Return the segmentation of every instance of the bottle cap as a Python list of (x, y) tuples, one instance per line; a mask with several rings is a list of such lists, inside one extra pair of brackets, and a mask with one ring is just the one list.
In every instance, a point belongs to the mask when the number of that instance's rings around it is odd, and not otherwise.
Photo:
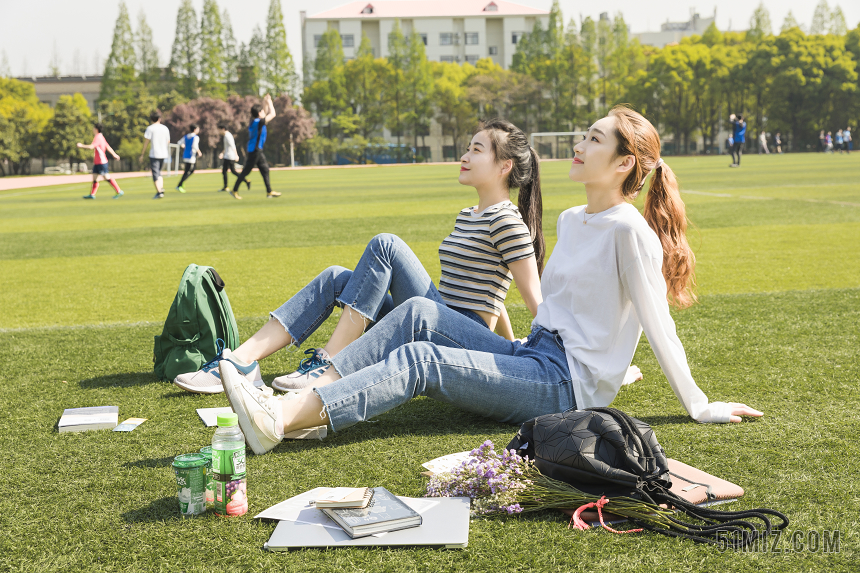
[(217, 417), (217, 423), (219, 427), (225, 427), (234, 426), (238, 425), (238, 418), (237, 414), (233, 413), (227, 414), (219, 414)]

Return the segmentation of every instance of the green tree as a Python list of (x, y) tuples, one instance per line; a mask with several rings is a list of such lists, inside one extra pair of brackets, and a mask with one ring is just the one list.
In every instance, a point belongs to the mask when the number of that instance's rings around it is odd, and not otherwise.
[(341, 38), (337, 30), (329, 28), (322, 34), (317, 48), (312, 75), (313, 83), (305, 89), (303, 101), (315, 112), (321, 123), (319, 127), (323, 136), (333, 141), (343, 140), (343, 130), (345, 126), (348, 133), (354, 123), (352, 118), (342, 118), (347, 109), (344, 69), (344, 56)]
[(136, 81), (136, 68), (135, 40), (125, 2), (119, 2), (119, 14), (115, 26), (110, 55), (106, 61), (101, 86), (100, 98), (110, 98), (118, 91), (131, 89)]
[(798, 23), (791, 10), (790, 9), (784, 20), (779, 33), (783, 33), (793, 28), (800, 28), (800, 24)]
[(296, 94), (298, 83), (292, 56), (287, 45), (286, 32), (284, 26), (280, 0), (271, 0), (267, 17), (265, 44), (265, 52), (264, 83), (265, 88), (275, 95), (286, 93), (294, 97)]
[(48, 123), (44, 134), (45, 151), (48, 156), (59, 159), (68, 159), (70, 164), (81, 162), (91, 151), (77, 148), (75, 143), (89, 141), (92, 137), (92, 117), (87, 102), (81, 94), (77, 93), (73, 95), (61, 95), (54, 109), (54, 115)]
[(848, 30), (843, 11), (840, 6), (837, 5), (832, 11), (830, 21), (829, 33), (838, 36), (844, 36)]
[(406, 72), (409, 65), (409, 46), (402, 32), (399, 20), (395, 20), (392, 30), (388, 37), (387, 77), (385, 83), (385, 98), (388, 104), (388, 109), (386, 113), (386, 126), (397, 139), (397, 145), (399, 149), (407, 120), (407, 100), (408, 88), (406, 78)]
[(156, 83), (160, 78), (160, 66), (158, 50), (153, 41), (152, 30), (148, 24), (143, 10), (140, 10), (138, 18), (138, 27), (135, 36), (136, 61), (137, 65), (138, 77), (145, 87), (149, 87)]
[(386, 106), (384, 100), (379, 97), (384, 90), (384, 82), (387, 75), (387, 66), (385, 60), (374, 58), (370, 40), (363, 32), (361, 42), (355, 58), (345, 63), (344, 68), (344, 82), (347, 89), (348, 104), (352, 116), (357, 118), (356, 134), (360, 135), (366, 142), (372, 142), (374, 137), (378, 136), (383, 126)]
[(418, 148), (418, 136), (424, 138), (429, 132), (432, 113), (432, 100), (433, 80), (432, 69), (427, 59), (423, 41), (418, 34), (412, 33), (408, 41), (409, 45), (406, 67), (404, 73), (404, 80), (406, 87), (406, 99), (404, 109), (404, 121), (408, 126), (413, 138), (413, 146)]
[(199, 45), (200, 61), (199, 73), (201, 91), (204, 96), (223, 98), (226, 94), (224, 62), (225, 56), (222, 38), (223, 32), (221, 16), (217, 5), (216, 0), (204, 0), (200, 29), (200, 41)]
[(11, 70), (6, 52), (2, 49), (2, 57), (0, 57), (0, 78), (7, 78), (11, 76)]
[(822, 35), (827, 33), (830, 27), (831, 15), (830, 9), (826, 0), (821, 0), (815, 9), (810, 30), (810, 35)]
[(0, 171), (3, 175), (28, 173), (30, 159), (39, 155), (43, 132), (52, 116), (52, 111), (49, 106), (40, 102), (35, 92), (35, 85), (9, 78), (0, 78)]
[(466, 146), (477, 123), (477, 111), (467, 97), (468, 79), (477, 72), (475, 68), (468, 64), (460, 65), (452, 63), (432, 62), (434, 78), (434, 88), (433, 97), (436, 110), (436, 119), (441, 128), (443, 136), (451, 137), (454, 158), (458, 160)]
[(225, 8), (221, 16), (222, 32), (221, 43), (223, 47), (223, 59), (224, 81), (227, 87), (227, 91), (231, 93), (235, 91), (238, 80), (239, 49), (233, 32), (231, 20)]
[(747, 34), (747, 40), (753, 42), (758, 42), (767, 36), (772, 35), (772, 27), (769, 12), (762, 1), (754, 11), (751, 17)]
[(191, 0), (182, 0), (177, 13), (175, 38), (172, 47), (170, 65), (173, 74), (177, 81), (176, 85), (179, 92), (188, 98), (196, 97), (200, 59), (197, 17)]

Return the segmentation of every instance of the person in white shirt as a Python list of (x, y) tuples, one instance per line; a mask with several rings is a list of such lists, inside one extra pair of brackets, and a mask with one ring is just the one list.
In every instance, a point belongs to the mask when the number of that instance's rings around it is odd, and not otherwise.
[[(241, 175), (237, 170), (236, 165), (239, 159), (234, 137), (228, 129), (227, 123), (219, 123), (218, 128), (223, 140), (224, 150), (218, 155), (222, 162), (223, 188), (218, 190), (222, 192), (229, 192), (228, 179), (228, 170), (232, 172), (237, 178)], [(250, 180), (246, 179), (245, 182), (249, 191), (251, 184)]]
[(150, 115), (150, 119), (153, 123), (145, 129), (143, 147), (138, 162), (143, 163), (147, 148), (151, 145), (149, 156), (152, 177), (156, 191), (154, 199), (160, 199), (164, 197), (163, 182), (161, 171), (169, 155), (170, 134), (168, 128), (161, 123), (161, 112), (155, 109)]
[[(371, 329), (330, 359), (331, 367), (297, 395), (285, 400), (254, 388), (229, 361), (220, 361), (221, 378), (228, 398), (249, 444), (257, 454), (272, 450), (287, 432), (325, 424), (335, 431), (377, 416), (421, 394), (502, 422), (520, 424), (536, 416), (610, 404), (619, 391), (643, 331), (676, 396), (691, 417), (700, 422), (740, 422), (743, 416), (759, 416), (763, 413), (738, 402), (710, 402), (693, 379), (669, 309), (669, 302), (682, 309), (696, 302), (692, 291), (695, 259), (685, 237), (686, 215), (673, 171), (661, 160), (659, 134), (643, 116), (625, 107), (617, 107), (589, 128), (585, 140), (577, 144), (569, 178), (585, 185), (587, 204), (565, 210), (558, 219), (557, 243), (540, 279), (542, 298), (526, 342), (505, 340), (432, 300), (412, 298), (391, 311)], [(649, 175), (653, 173), (645, 202), (644, 217), (632, 204)]]

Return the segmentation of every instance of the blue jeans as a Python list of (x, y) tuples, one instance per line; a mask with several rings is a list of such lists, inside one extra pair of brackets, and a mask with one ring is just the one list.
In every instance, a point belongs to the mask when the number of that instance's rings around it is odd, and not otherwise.
[(576, 407), (573, 386), (561, 336), (540, 327), (534, 327), (526, 342), (509, 341), (444, 305), (426, 298), (413, 298), (395, 308), (373, 328), (334, 357), (331, 362), (342, 378), (336, 382), (315, 389), (327, 411), (332, 429), (336, 431), (381, 414), (418, 396), (426, 396), (502, 422), (518, 424), (539, 415), (561, 412)]
[[(299, 346), (328, 318), (335, 306), (343, 308), (346, 304), (372, 323), (379, 320), (400, 304), (414, 297), (422, 297), (444, 305), (443, 299), (420, 262), (411, 250), (399, 237), (389, 234), (380, 234), (373, 238), (367, 246), (354, 271), (338, 266), (329, 267), (270, 315), (280, 322), (293, 340), (293, 345)], [(466, 309), (455, 309), (458, 313), (483, 326), (484, 330), (489, 331), (485, 322), (475, 313)]]

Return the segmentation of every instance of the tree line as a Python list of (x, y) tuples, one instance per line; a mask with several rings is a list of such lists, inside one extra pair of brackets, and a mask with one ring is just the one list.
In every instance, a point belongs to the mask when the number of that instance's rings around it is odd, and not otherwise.
[(747, 32), (720, 32), (713, 24), (702, 34), (662, 48), (644, 46), (630, 36), (622, 14), (595, 21), (589, 17), (565, 24), (557, 0), (551, 9), (546, 28), (539, 23), (518, 44), (511, 68), (506, 71), (487, 58), (473, 65), (427, 61), (419, 36), (404, 37), (397, 24), (388, 39), (389, 58), (374, 58), (368, 39), (364, 36), (355, 58), (345, 62), (338, 32), (329, 29), (320, 39), (312, 70), (307, 70), (303, 102), (318, 119), (319, 135), (309, 144), (323, 156), (354, 151), (377, 140), (383, 127), (418, 148), (433, 118), (453, 143), (450, 156), (457, 157), (464, 148), (479, 117), (505, 116), (527, 132), (583, 130), (617, 103), (630, 103), (673, 138), (671, 153), (690, 153), (700, 136), (708, 153), (717, 151), (719, 128), (727, 128), (730, 113), (744, 113), (752, 130), (780, 131), (793, 150), (816, 148), (818, 130), (855, 125), (860, 117), (860, 87), (857, 68), (860, 61), (860, 29), (847, 30), (842, 12), (823, 1), (816, 7), (810, 34), (803, 32), (790, 12), (778, 35), (774, 35), (767, 10), (762, 4), (754, 12)]
[[(121, 3), (97, 109), (110, 143), (125, 157), (137, 157), (149, 110), (162, 109), (175, 141), (191, 121), (202, 125), (201, 146), (213, 154), (218, 143), (214, 125), (225, 120), (238, 132), (247, 122), (246, 110), (261, 92), (280, 94), (276, 102), (283, 125), (272, 127), (277, 152), (286, 152), (290, 134), (309, 160), (330, 163), (341, 157), (353, 162), (369, 162), (375, 151), (388, 145), (381, 135), (386, 128), (399, 143), (418, 149), (418, 159), (429, 158), (425, 141), (434, 120), (451, 144), (445, 148), (445, 158), (459, 158), (480, 118), (502, 115), (529, 132), (582, 130), (617, 103), (630, 103), (673, 139), (664, 153), (715, 152), (721, 143), (716, 140), (730, 113), (744, 113), (752, 131), (782, 132), (786, 147), (798, 151), (817, 148), (817, 131), (857, 125), (860, 114), (860, 28), (848, 29), (840, 9), (819, 1), (808, 34), (789, 13), (776, 35), (763, 4), (755, 10), (747, 32), (721, 32), (713, 25), (702, 34), (657, 49), (631, 38), (623, 16), (565, 22), (557, 1), (551, 9), (546, 28), (539, 23), (518, 42), (511, 69), (504, 69), (487, 58), (474, 65), (428, 61), (419, 35), (405, 35), (397, 22), (388, 39), (388, 58), (375, 58), (368, 38), (363, 35), (356, 57), (346, 61), (339, 33), (329, 29), (320, 39), (313, 64), (305, 66), (303, 82), (299, 82), (286, 43), (280, 0), (271, 0), (265, 32), (256, 27), (249, 44), (235, 42), (227, 11), (220, 12), (215, 0), (205, 0), (199, 20), (190, 0), (182, 0), (177, 15), (176, 34), (168, 67), (162, 68), (146, 18), (141, 14), (134, 32), (125, 4)], [(24, 87), (7, 83), (0, 84), (0, 160), (13, 170), (33, 156), (74, 157), (78, 151), (62, 147), (59, 126), (68, 134), (89, 111), (70, 95), (53, 112)], [(78, 126), (84, 140), (90, 128)], [(694, 146), (701, 136), (705, 150)]]

